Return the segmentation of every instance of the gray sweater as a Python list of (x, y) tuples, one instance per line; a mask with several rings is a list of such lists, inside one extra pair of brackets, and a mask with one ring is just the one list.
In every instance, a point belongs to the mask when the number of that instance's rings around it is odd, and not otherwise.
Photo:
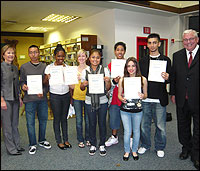
[[(30, 63), (32, 62), (28, 62), (24, 64), (23, 64), (20, 69), (20, 83), (21, 89), (25, 83), (27, 86), (27, 75), (42, 75), (42, 79), (44, 80), (44, 74), (45, 76), (44, 72), (46, 67), (46, 64), (40, 62), (39, 65), (35, 66), (32, 64)], [(36, 101), (43, 100), (47, 100), (48, 86), (45, 86), (43, 83), (43, 96), (44, 97), (40, 98), (36, 95), (28, 95), (26, 90), (25, 92), (24, 90), (24, 96), (23, 101), (24, 103)]]

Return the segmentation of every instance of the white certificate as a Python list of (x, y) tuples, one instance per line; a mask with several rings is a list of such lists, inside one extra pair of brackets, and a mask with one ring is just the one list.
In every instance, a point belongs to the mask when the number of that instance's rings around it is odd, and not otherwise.
[(99, 94), (104, 93), (104, 75), (102, 74), (88, 74), (88, 79), (89, 89), (89, 93), (94, 94)]
[(111, 78), (115, 78), (119, 76), (122, 77), (124, 74), (124, 68), (126, 61), (125, 59), (112, 59), (111, 62)]
[(43, 94), (42, 83), (42, 75), (27, 75), (27, 80), (28, 92), (27, 90), (28, 95), (35, 94)]
[(124, 77), (124, 95), (126, 99), (138, 99), (140, 98), (138, 94), (139, 91), (141, 94), (141, 77)]
[(166, 81), (162, 78), (161, 74), (162, 72), (166, 72), (167, 61), (161, 60), (150, 60), (149, 68), (148, 81), (162, 82)]
[(78, 70), (77, 66), (70, 66), (62, 68), (64, 69), (64, 75), (65, 85), (79, 84), (78, 83)]
[(49, 83), (50, 87), (52, 85), (59, 85), (64, 84), (64, 79), (63, 70), (63, 66), (51, 66), (50, 69), (50, 76)]

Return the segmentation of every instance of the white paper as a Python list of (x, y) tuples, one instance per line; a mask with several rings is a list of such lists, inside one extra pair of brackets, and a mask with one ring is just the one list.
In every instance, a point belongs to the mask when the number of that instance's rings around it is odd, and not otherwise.
[(27, 80), (28, 92), (27, 90), (28, 95), (35, 94), (43, 94), (42, 83), (42, 75), (27, 75)]
[(115, 78), (119, 76), (122, 77), (124, 74), (124, 68), (126, 61), (125, 59), (112, 59), (111, 62), (111, 78)]
[(141, 77), (124, 77), (124, 95), (126, 99), (138, 99), (140, 98), (138, 94), (139, 91), (141, 94)]
[(92, 94), (99, 94), (104, 93), (104, 78), (103, 74), (88, 74), (88, 79), (89, 89), (89, 93)]
[(150, 60), (149, 68), (148, 81), (162, 82), (166, 81), (162, 78), (161, 74), (162, 72), (166, 72), (167, 62), (168, 61), (158, 60)]
[(77, 66), (70, 66), (62, 68), (64, 69), (64, 77), (65, 85), (79, 84), (78, 83), (78, 70)]
[(49, 83), (50, 87), (52, 85), (60, 85), (64, 84), (64, 79), (63, 70), (63, 66), (51, 66), (50, 69), (50, 76)]

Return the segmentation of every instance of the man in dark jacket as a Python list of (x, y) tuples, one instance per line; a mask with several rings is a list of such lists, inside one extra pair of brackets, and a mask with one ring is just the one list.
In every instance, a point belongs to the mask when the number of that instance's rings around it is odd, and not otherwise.
[[(182, 160), (187, 159), (191, 153), (191, 160), (193, 161), (195, 168), (199, 169), (199, 47), (198, 43), (199, 39), (196, 31), (192, 30), (185, 30), (183, 33), (183, 44), (184, 48), (173, 54), (173, 60), (172, 73), (170, 76), (171, 83), (170, 86), (170, 93), (172, 102), (176, 104), (177, 120), (178, 128), (178, 135), (179, 141), (182, 146), (182, 151), (178, 157)], [(193, 117), (193, 135), (191, 128), (191, 121)]]
[[(169, 74), (171, 70), (171, 61), (168, 57), (161, 54), (159, 52), (158, 48), (159, 48), (161, 44), (159, 35), (155, 33), (151, 33), (147, 38), (147, 47), (149, 48), (150, 54), (144, 57), (139, 61), (141, 73), (143, 76), (147, 78), (148, 82), (148, 95), (147, 99), (143, 100), (143, 116), (141, 124), (141, 146), (138, 151), (139, 154), (143, 154), (148, 150), (150, 149), (151, 145), (151, 129), (152, 117), (154, 121), (156, 128), (154, 140), (155, 140), (155, 148), (158, 157), (164, 157), (164, 150), (166, 146), (166, 107), (168, 104), (168, 94), (166, 88), (167, 83), (169, 83), (168, 78), (169, 78)], [(166, 61), (166, 72), (162, 72), (161, 75), (161, 79), (163, 79), (163, 82), (159, 81), (150, 81), (149, 76), (150, 61), (152, 63), (154, 59), (160, 62), (162, 61)]]

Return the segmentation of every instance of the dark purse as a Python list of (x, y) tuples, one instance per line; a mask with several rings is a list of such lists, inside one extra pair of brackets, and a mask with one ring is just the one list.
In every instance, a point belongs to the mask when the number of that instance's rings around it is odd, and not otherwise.
[(126, 110), (141, 110), (142, 108), (142, 100), (140, 99), (130, 99), (125, 101), (127, 101), (127, 103), (122, 103), (121, 107)]

